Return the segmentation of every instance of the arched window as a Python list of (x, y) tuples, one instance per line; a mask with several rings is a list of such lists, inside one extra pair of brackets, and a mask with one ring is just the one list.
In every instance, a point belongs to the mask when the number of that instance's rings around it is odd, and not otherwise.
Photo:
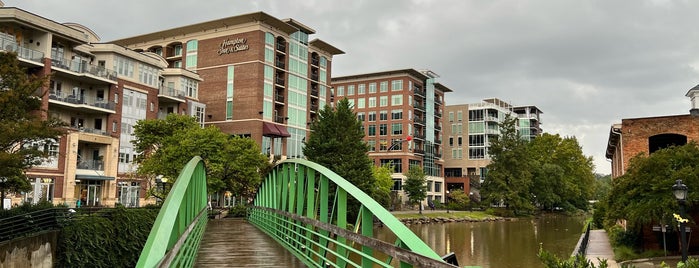
[(648, 139), (649, 149), (649, 153), (652, 153), (658, 150), (672, 146), (681, 146), (687, 144), (687, 137), (683, 135), (677, 134), (660, 134), (658, 135), (650, 136)]

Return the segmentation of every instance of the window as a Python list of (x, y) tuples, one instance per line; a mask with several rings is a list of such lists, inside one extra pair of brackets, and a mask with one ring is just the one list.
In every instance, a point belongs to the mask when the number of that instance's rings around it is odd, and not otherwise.
[(385, 81), (380, 83), (380, 92), (387, 92), (388, 90), (388, 82)]
[(387, 134), (387, 124), (380, 124), (379, 134), (382, 136), (386, 136)]
[(353, 96), (355, 93), (355, 86), (353, 85), (349, 85), (347, 88), (347, 95), (349, 96)]
[(393, 186), (391, 190), (394, 191), (398, 191), (402, 190), (402, 179), (400, 178), (393, 178), (393, 182), (394, 182)]
[(357, 108), (361, 109), (365, 108), (365, 100), (367, 99), (363, 98), (359, 98), (358, 100), (357, 98)]
[(385, 139), (381, 139), (380, 142), (380, 146), (379, 150), (382, 151), (386, 151), (388, 147), (388, 143)]
[(401, 80), (394, 80), (392, 81), (391, 90), (394, 91), (399, 91), (403, 89), (403, 81)]
[(186, 43), (186, 69), (195, 69), (197, 66), (197, 56), (198, 44), (198, 40), (191, 40)]
[(400, 123), (393, 123), (392, 126), (392, 135), (402, 135), (403, 131), (402, 130), (402, 124)]
[(463, 142), (462, 144), (462, 136), (458, 136), (457, 140), (458, 140), (457, 144), (458, 146), (462, 146)]
[(457, 119), (458, 121), (462, 121), (462, 111), (458, 111), (457, 114)]
[(368, 100), (368, 106), (369, 108), (373, 108), (376, 107), (376, 97), (369, 97)]
[(434, 192), (441, 192), (441, 187), (442, 183), (440, 182), (434, 182)]
[(361, 112), (357, 114), (357, 117), (360, 122), (366, 121), (365, 120), (365, 113), (363, 112)]
[(450, 136), (449, 139), (449, 146), (453, 147), (453, 146), (454, 142), (453, 144), (454, 138)]
[(273, 46), (275, 42), (275, 39), (273, 34), (269, 32), (266, 32), (265, 35), (265, 42), (267, 45), (271, 45)]
[(368, 116), (368, 120), (369, 122), (373, 122), (376, 121), (376, 112), (372, 111), (373, 112), (369, 112)]
[(368, 126), (368, 136), (375, 136), (376, 134), (376, 126), (377, 125), (371, 124), (369, 125)]
[(484, 140), (484, 135), (469, 135), (469, 146), (483, 146), (485, 145)]
[(182, 54), (182, 46), (180, 43), (179, 45), (175, 45), (174, 48), (174, 56), (181, 56)]
[(369, 86), (369, 94), (376, 93), (376, 83), (370, 83)]
[(391, 119), (395, 120), (399, 120), (402, 119), (402, 110), (393, 110), (392, 113)]
[(134, 69), (135, 63), (133, 60), (120, 56), (115, 56), (114, 67), (114, 71), (116, 71), (118, 75), (133, 78), (134, 76)]
[(374, 140), (369, 140), (368, 139), (367, 144), (369, 148), (370, 153), (371, 152), (375, 151), (376, 141)]
[(380, 101), (379, 105), (380, 107), (384, 107), (388, 106), (388, 96), (380, 96), (379, 102)]
[(449, 121), (452, 122), (454, 121), (454, 112), (449, 112)]
[(380, 159), (380, 162), (381, 166), (385, 165), (389, 165), (395, 173), (402, 173), (402, 159), (398, 158), (399, 159)]
[(359, 84), (358, 86), (358, 90), (357, 94), (360, 95), (366, 94), (365, 93), (365, 84)]
[(344, 86), (339, 86), (337, 89), (337, 96), (344, 96)]
[(394, 106), (399, 106), (403, 104), (403, 95), (394, 95), (392, 96), (391, 105)]
[(483, 121), (484, 119), (483, 110), (469, 110), (469, 121)]
[(385, 121), (388, 120), (388, 111), (384, 110), (380, 111), (380, 119), (381, 121)]
[(478, 147), (474, 148), (469, 148), (469, 159), (485, 159), (485, 148), (483, 147)]

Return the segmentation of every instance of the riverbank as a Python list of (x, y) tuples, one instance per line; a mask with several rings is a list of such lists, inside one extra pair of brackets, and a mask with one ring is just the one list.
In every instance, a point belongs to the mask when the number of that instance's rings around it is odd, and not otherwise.
[(424, 210), (421, 215), (418, 211), (395, 211), (391, 212), (394, 216), (406, 225), (417, 224), (445, 223), (450, 222), (477, 222), (500, 221), (516, 220), (516, 218), (508, 218), (491, 215), (481, 211), (456, 211), (436, 210)]

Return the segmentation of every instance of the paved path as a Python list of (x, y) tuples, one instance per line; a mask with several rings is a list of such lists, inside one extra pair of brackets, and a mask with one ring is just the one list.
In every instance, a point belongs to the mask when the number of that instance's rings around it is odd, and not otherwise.
[(596, 268), (599, 263), (598, 258), (603, 260), (606, 259), (609, 268), (615, 268), (619, 266), (614, 259), (614, 253), (611, 246), (608, 236), (605, 230), (591, 230), (588, 244), (586, 254), (587, 259), (593, 262)]

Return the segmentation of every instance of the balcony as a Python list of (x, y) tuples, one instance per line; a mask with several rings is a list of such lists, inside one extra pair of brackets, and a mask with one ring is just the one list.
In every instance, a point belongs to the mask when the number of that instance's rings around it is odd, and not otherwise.
[(442, 129), (443, 128), (439, 125), (435, 125), (435, 131), (441, 131)]
[(44, 53), (31, 49), (22, 46), (18, 46), (15, 41), (9, 40), (0, 37), (0, 49), (9, 52), (16, 52), (19, 58), (22, 59), (31, 61), (41, 65), (43, 65), (42, 61), (44, 57)]
[(311, 80), (316, 81), (320, 80), (319, 79), (319, 74), (317, 73), (311, 73)]
[(443, 103), (441, 99), (437, 98), (435, 98), (435, 103), (439, 105), (442, 105)]
[(425, 153), (426, 152), (422, 149), (416, 149), (418, 148), (414, 149), (413, 148), (413, 152), (416, 154), (419, 154), (424, 155)]
[(442, 153), (436, 153), (433, 155), (437, 158), (442, 158)]
[(423, 104), (419, 102), (413, 102), (415, 103), (413, 105), (415, 109), (423, 111), (425, 110), (425, 108), (424, 104)]
[(275, 102), (284, 103), (284, 96), (281, 94), (275, 94)]
[(435, 111), (434, 113), (436, 117), (442, 118), (440, 117), (442, 117), (442, 113), (438, 111)]
[(81, 74), (88, 74), (113, 81), (117, 81), (117, 72), (98, 66), (87, 64), (86, 62), (76, 61), (72, 61), (65, 59), (51, 59), (51, 65), (58, 68), (74, 72)]
[(185, 92), (182, 90), (178, 90), (172, 87), (168, 87), (162, 86), (159, 89), (159, 94), (158, 92), (159, 97), (167, 97), (175, 99), (179, 101), (184, 101), (185, 97)]
[(312, 104), (310, 105), (312, 113), (313, 111), (317, 111), (319, 107), (319, 105), (317, 104)]
[(80, 132), (84, 133), (88, 133), (106, 136), (111, 136), (105, 131), (100, 129), (84, 128), (85, 127), (72, 126), (71, 128)]
[(76, 168), (79, 169), (89, 170), (104, 171), (104, 161), (100, 160), (85, 160), (81, 161), (78, 161)]
[(315, 96), (319, 96), (318, 95), (319, 92), (317, 88), (312, 88), (310, 92), (311, 92), (311, 95)]
[(284, 43), (277, 43), (276, 48), (277, 51), (286, 52), (286, 44)]
[(423, 97), (424, 99), (425, 95), (425, 91), (424, 91), (417, 87), (415, 87), (413, 91), (414, 93), (414, 95)]
[(275, 83), (278, 85), (284, 86), (285, 85), (285, 81), (284, 78), (280, 77), (276, 77), (275, 79)]
[(418, 117), (414, 117), (413, 119), (414, 123), (418, 124), (425, 125), (425, 119), (423, 118)]
[(420, 133), (414, 133), (413, 138), (416, 139), (424, 140), (425, 139), (425, 135)]
[(281, 69), (285, 69), (285, 62), (282, 60), (277, 59), (275, 65), (277, 67)]
[(102, 98), (98, 98), (89, 96), (87, 97), (83, 97), (71, 95), (65, 93), (54, 91), (49, 91), (49, 100), (55, 102), (53, 103), (67, 104), (66, 106), (77, 108), (82, 107), (88, 108), (93, 107), (109, 110), (113, 113), (115, 110), (115, 102), (107, 101)]
[(278, 123), (284, 124), (286, 119), (287, 119), (286, 117), (282, 116), (275, 116), (274, 120), (277, 124)]
[(436, 144), (440, 144), (441, 145), (442, 144), (442, 140), (438, 139), (434, 139), (436, 140), (434, 141)]
[(311, 60), (311, 64), (315, 66), (318, 66), (319, 64), (319, 58), (312, 58)]

